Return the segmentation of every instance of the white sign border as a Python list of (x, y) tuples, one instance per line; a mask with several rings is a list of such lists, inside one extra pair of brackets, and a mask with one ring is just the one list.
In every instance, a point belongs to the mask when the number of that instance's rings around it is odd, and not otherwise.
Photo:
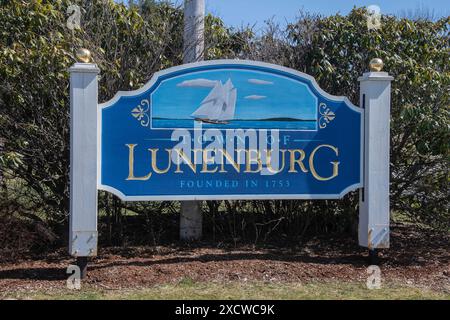
[[(314, 77), (296, 70), (273, 64), (263, 62), (248, 60), (236, 60), (220, 59), (191, 63), (173, 67), (156, 72), (148, 82), (142, 87), (136, 90), (128, 91), (119, 91), (109, 100), (103, 103), (97, 105), (97, 172), (97, 189), (110, 192), (118, 197), (123, 201), (167, 201), (172, 200), (176, 201), (195, 200), (265, 200), (274, 199), (278, 200), (287, 199), (285, 200), (341, 199), (348, 193), (363, 187), (364, 183), (363, 179), (364, 143), (364, 110), (356, 106), (346, 96), (335, 96), (328, 93), (321, 89), (317, 83)], [(101, 167), (101, 162), (102, 156), (101, 152), (102, 114), (103, 109), (110, 107), (120, 100), (121, 97), (134, 96), (139, 95), (144, 93), (156, 83), (159, 77), (182, 70), (195, 68), (203, 66), (213, 66), (216, 65), (230, 65), (257, 66), (280, 71), (294, 75), (308, 80), (318, 93), (327, 99), (338, 102), (343, 102), (353, 111), (359, 113), (361, 117), (360, 152), (360, 182), (346, 187), (340, 194), (241, 194), (191, 195), (169, 195), (147, 196), (128, 196), (124, 194), (119, 190), (115, 188), (101, 183), (102, 174)]]

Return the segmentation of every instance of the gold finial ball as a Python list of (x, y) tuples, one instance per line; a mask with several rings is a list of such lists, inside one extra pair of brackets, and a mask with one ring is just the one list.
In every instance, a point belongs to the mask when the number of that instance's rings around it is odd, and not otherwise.
[(76, 56), (79, 62), (88, 63), (91, 61), (91, 53), (88, 49), (82, 48), (81, 48), (76, 51)]
[(375, 58), (371, 60), (369, 64), (370, 70), (370, 71), (375, 72), (380, 72), (383, 68), (384, 64), (383, 61), (379, 58)]

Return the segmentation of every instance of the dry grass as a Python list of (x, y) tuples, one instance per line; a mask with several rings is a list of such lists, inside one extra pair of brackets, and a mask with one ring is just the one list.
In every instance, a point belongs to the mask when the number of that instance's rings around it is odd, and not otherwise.
[(427, 299), (450, 300), (450, 292), (439, 292), (426, 288), (402, 285), (394, 283), (384, 284), (381, 289), (368, 290), (364, 283), (331, 282), (318, 282), (302, 284), (296, 283), (267, 283), (259, 282), (243, 283), (239, 282), (217, 283), (196, 282), (188, 277), (176, 284), (167, 284), (144, 288), (129, 290), (102, 290), (86, 287), (79, 290), (61, 290), (41, 292), (13, 294), (5, 298), (22, 299), (36, 299), (40, 300), (55, 299), (98, 300), (108, 299), (119, 300), (157, 300), (190, 299), (196, 300), (209, 299), (239, 300), (254, 299), (306, 300), (315, 299), (360, 300), (386, 299), (393, 300), (416, 300)]

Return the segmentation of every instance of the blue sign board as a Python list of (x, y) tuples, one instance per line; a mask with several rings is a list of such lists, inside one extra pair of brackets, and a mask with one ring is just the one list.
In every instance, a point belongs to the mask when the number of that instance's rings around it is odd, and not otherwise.
[(99, 188), (112, 192), (124, 200), (178, 200), (215, 199), (324, 199), (341, 198), (347, 193), (362, 186), (362, 146), (363, 110), (355, 106), (346, 98), (329, 95), (320, 89), (312, 77), (288, 68), (253, 61), (219, 60), (184, 65), (159, 72), (141, 90), (120, 92), (111, 100), (99, 106), (100, 153), (99, 158)]

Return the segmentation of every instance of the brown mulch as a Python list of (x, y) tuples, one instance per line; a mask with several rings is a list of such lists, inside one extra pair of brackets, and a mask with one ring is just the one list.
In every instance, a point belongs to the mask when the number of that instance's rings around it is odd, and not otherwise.
[[(136, 289), (164, 283), (176, 283), (185, 278), (189, 278), (195, 281), (216, 281), (220, 282), (233, 281), (301, 282), (342, 280), (350, 282), (361, 281), (365, 282), (367, 265), (366, 250), (358, 246), (354, 238), (348, 237), (323, 237), (314, 239), (296, 248), (265, 247), (257, 248), (248, 245), (234, 248), (222, 248), (205, 243), (194, 246), (178, 245), (156, 247), (100, 248), (100, 254), (89, 265), (88, 277), (83, 283), (98, 289)], [(435, 233), (412, 226), (394, 225), (391, 234), (391, 248), (380, 253), (382, 277), (386, 281), (393, 281), (408, 285), (422, 286), (434, 290), (450, 292), (450, 235)], [(0, 263), (0, 298), (11, 292), (24, 292), (58, 290), (66, 288), (66, 267), (73, 262), (64, 249), (41, 258), (30, 258), (18, 261)]]

